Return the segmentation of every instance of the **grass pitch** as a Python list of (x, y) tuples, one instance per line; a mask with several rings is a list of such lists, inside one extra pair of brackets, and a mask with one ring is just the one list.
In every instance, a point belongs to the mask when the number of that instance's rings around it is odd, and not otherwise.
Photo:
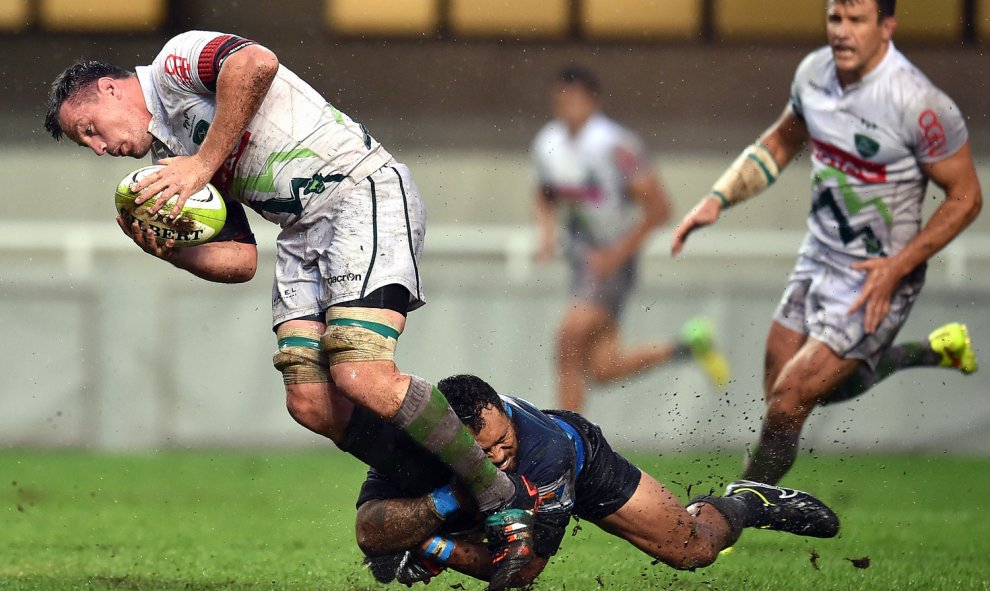
[[(353, 534), (354, 499), (364, 471), (357, 461), (337, 452), (265, 453), (198, 451), (136, 455), (0, 450), (0, 590), (368, 590), (381, 588), (361, 566)], [(730, 554), (725, 554), (711, 567), (690, 574), (655, 564), (628, 544), (584, 523), (572, 523), (561, 549), (536, 584), (536, 590), (590, 590), (653, 589), (718, 591), (814, 589), (818, 591), (871, 589), (990, 590), (990, 514), (986, 495), (990, 487), (990, 459), (943, 456), (803, 456), (784, 483), (811, 490), (831, 504), (842, 520), (842, 534), (833, 540), (799, 538), (774, 532), (748, 530)], [(730, 481), (739, 470), (738, 453), (629, 455), (683, 499)], [(484, 590), (484, 583), (447, 573), (431, 583), (428, 589)]]

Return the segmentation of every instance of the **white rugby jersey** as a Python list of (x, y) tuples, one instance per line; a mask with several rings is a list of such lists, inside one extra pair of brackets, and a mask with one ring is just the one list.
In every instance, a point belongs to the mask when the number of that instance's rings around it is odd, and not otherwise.
[(968, 137), (964, 119), (954, 102), (934, 85), (891, 44), (881, 63), (858, 83), (843, 88), (839, 83), (830, 47), (824, 47), (808, 55), (798, 67), (791, 91), (791, 108), (806, 123), (812, 142), (812, 210), (807, 221), (811, 234), (834, 250), (858, 257), (891, 256), (902, 249), (921, 229), (923, 199), (928, 181), (919, 164), (936, 162), (953, 154), (963, 147)]
[[(225, 197), (242, 202), (269, 220), (284, 226), (291, 224), (311, 200), (319, 198), (328, 184), (348, 177), (361, 180), (389, 161), (392, 157), (363, 127), (333, 107), (319, 93), (281, 64), (266, 96), (240, 140), (211, 181)], [(227, 57), (254, 42), (229, 34), (190, 30), (169, 40), (151, 65), (135, 68), (152, 118), (148, 131), (154, 136), (152, 151), (154, 161), (173, 155), (191, 155), (197, 152), (216, 113), (216, 83), (222, 64)]]
[(605, 245), (617, 239), (627, 232), (637, 218), (638, 204), (626, 194), (628, 182), (647, 169), (642, 142), (636, 135), (602, 113), (595, 113), (574, 137), (562, 121), (554, 120), (544, 126), (532, 142), (531, 152), (540, 184), (555, 200), (567, 208), (567, 225), (572, 237), (590, 241), (594, 244)]

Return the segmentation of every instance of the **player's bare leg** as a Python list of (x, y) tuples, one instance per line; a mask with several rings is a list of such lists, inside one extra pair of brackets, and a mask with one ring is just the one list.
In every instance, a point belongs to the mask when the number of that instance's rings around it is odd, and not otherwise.
[[(295, 367), (295, 374), (290, 377), (291, 371), (284, 366), (293, 362), (283, 358), (281, 369), (285, 375), (286, 405), (289, 413), (299, 424), (313, 432), (339, 443), (345, 431), (351, 415), (353, 404), (337, 392), (330, 380), (325, 361), (320, 367), (315, 361), (306, 368)], [(323, 357), (319, 350), (318, 339), (325, 331), (325, 323), (309, 320), (290, 320), (280, 326), (283, 335), (290, 335), (280, 345), (280, 354), (288, 349), (282, 349), (287, 339), (307, 339), (314, 357)], [(298, 358), (293, 361), (298, 365), (302, 365), (302, 360)], [(309, 338), (302, 335), (311, 335)]]
[(960, 323), (950, 323), (933, 330), (924, 341), (902, 342), (891, 346), (882, 356), (874, 369), (867, 364), (861, 364), (856, 373), (838, 387), (829, 397), (826, 402), (835, 402), (847, 400), (857, 397), (888, 377), (901, 370), (916, 367), (943, 368), (962, 372), (965, 376), (977, 372), (978, 366), (976, 356), (971, 344), (968, 328)]
[(713, 506), (706, 504), (693, 505), (694, 514), (690, 513), (673, 494), (651, 476), (644, 473), (639, 485), (631, 498), (619, 510), (594, 523), (604, 530), (628, 541), (647, 554), (675, 568), (690, 569), (706, 566), (715, 561), (719, 551), (731, 545), (739, 535), (733, 531), (727, 518)]
[[(768, 378), (773, 369), (780, 368), (775, 380), (767, 391), (766, 410), (756, 448), (747, 460), (744, 470), (745, 479), (776, 485), (796, 460), (801, 429), (812, 410), (838, 386), (856, 371), (862, 361), (840, 358), (826, 345), (814, 339), (806, 339), (794, 355), (781, 365), (782, 357), (802, 337), (774, 322), (767, 348)], [(782, 338), (774, 340), (775, 333)]]
[(653, 343), (624, 347), (621, 342), (618, 328), (614, 320), (610, 319), (594, 336), (594, 341), (589, 352), (590, 360), (590, 374), (596, 383), (604, 384), (631, 376), (671, 360), (677, 350), (676, 346), (670, 342)]
[(628, 541), (647, 554), (675, 568), (692, 570), (713, 564), (720, 551), (734, 544), (745, 527), (758, 527), (814, 537), (832, 537), (838, 533), (838, 517), (823, 503), (805, 492), (742, 481), (732, 484), (736, 487), (725, 497), (705, 496), (696, 498), (685, 508), (673, 494), (648, 474), (643, 473), (640, 483), (630, 500), (617, 511), (595, 523), (604, 530)]
[(604, 330), (610, 322), (608, 312), (602, 307), (589, 304), (579, 300), (571, 301), (569, 309), (562, 319), (557, 338), (558, 408), (580, 412), (584, 405), (586, 393), (586, 369), (589, 363), (596, 332)]

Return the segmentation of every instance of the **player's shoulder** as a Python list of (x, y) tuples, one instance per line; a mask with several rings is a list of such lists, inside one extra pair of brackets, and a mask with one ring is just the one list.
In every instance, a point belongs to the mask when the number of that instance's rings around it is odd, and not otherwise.
[(643, 142), (639, 135), (630, 128), (603, 113), (597, 113), (587, 122), (583, 134), (586, 147), (602, 154), (612, 154), (617, 148), (627, 152), (638, 153), (643, 152)]
[(174, 48), (183, 47), (191, 47), (204, 45), (216, 38), (227, 34), (213, 31), (199, 30), (189, 30), (177, 34), (169, 39), (164, 45), (162, 53)]
[(894, 113), (899, 113), (905, 122), (912, 125), (922, 113), (931, 111), (941, 118), (945, 117), (961, 119), (958, 108), (948, 94), (938, 87), (917, 67), (891, 45), (890, 49), (892, 53), (888, 58), (884, 74), (878, 82), (883, 101)]
[(532, 144), (533, 151), (537, 153), (541, 153), (553, 148), (566, 140), (568, 132), (564, 123), (555, 119), (544, 124), (534, 137)]
[(599, 136), (602, 139), (618, 140), (636, 136), (635, 132), (607, 114), (602, 112), (598, 112), (591, 117), (586, 124), (587, 133)]
[(889, 67), (886, 78), (889, 85), (905, 100), (933, 94), (946, 94), (937, 87), (921, 70), (891, 44), (890, 48), (891, 54)]
[(799, 84), (805, 84), (809, 82), (816, 83), (820, 85), (824, 85), (827, 78), (833, 75), (834, 71), (834, 59), (832, 53), (831, 48), (827, 46), (823, 46), (807, 54), (799, 63), (795, 72), (795, 82)]

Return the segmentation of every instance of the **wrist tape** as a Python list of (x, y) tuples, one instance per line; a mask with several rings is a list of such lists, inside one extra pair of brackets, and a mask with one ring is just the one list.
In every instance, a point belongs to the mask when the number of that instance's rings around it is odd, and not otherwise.
[(780, 168), (772, 154), (766, 146), (761, 143), (756, 143), (747, 147), (714, 184), (711, 192), (722, 201), (723, 207), (727, 207), (753, 196), (764, 190), (774, 183), (780, 172)]

